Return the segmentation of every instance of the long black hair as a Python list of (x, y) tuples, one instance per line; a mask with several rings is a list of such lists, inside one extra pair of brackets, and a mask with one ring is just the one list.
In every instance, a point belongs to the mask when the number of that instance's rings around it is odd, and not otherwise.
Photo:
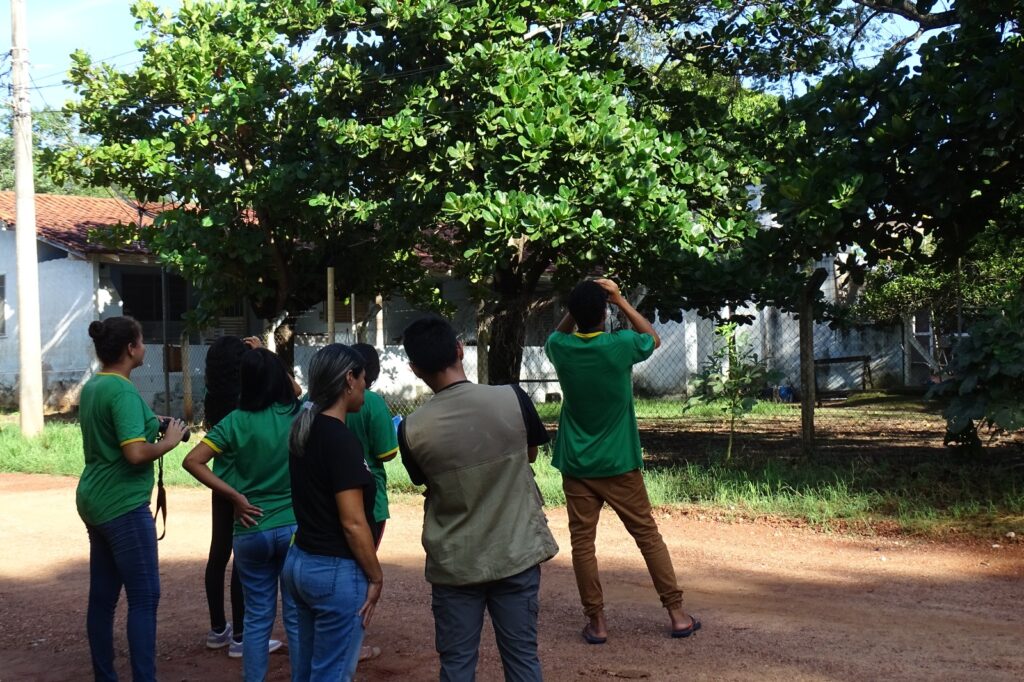
[(291, 378), (279, 357), (265, 348), (257, 348), (246, 351), (242, 358), (240, 368), (240, 391), (238, 409), (253, 412), (263, 410), (276, 403), (284, 405), (294, 404), (296, 400)]
[(129, 345), (138, 341), (142, 335), (141, 325), (133, 318), (128, 316), (119, 316), (91, 322), (88, 328), (88, 333), (93, 340), (96, 354), (103, 365), (111, 365), (118, 362)]
[(211, 429), (230, 412), (238, 407), (240, 390), (240, 370), (242, 357), (250, 349), (239, 337), (230, 335), (217, 338), (210, 346), (206, 354), (205, 375), (206, 392), (204, 402), (204, 423), (207, 430)]
[(308, 403), (293, 423), (289, 440), (290, 453), (302, 457), (316, 415), (335, 404), (345, 391), (349, 390), (348, 375), (349, 371), (357, 378), (364, 370), (363, 358), (358, 352), (345, 345), (335, 343), (324, 347), (313, 356), (308, 368), (309, 384)]

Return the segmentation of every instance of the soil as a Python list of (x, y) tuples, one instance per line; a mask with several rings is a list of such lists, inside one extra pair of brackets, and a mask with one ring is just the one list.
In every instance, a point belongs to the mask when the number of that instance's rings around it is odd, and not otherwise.
[[(1019, 680), (1024, 677), (1024, 544), (1015, 539), (946, 543), (918, 539), (838, 536), (769, 521), (724, 523), (696, 513), (661, 513), (658, 518), (687, 597), (686, 607), (701, 618), (705, 627), (693, 638), (673, 640), (636, 546), (609, 511), (599, 528), (599, 553), (611, 636), (604, 646), (585, 645), (579, 634), (583, 623), (571, 567), (565, 510), (552, 508), (547, 515), (562, 551), (543, 568), (539, 648), (548, 681), (590, 680)], [(84, 614), (88, 583), (88, 543), (74, 508), (74, 478), (4, 474), (0, 484), (0, 680), (73, 680), (90, 678)], [(165, 681), (233, 679), (240, 676), (240, 663), (202, 645), (208, 622), (201, 581), (209, 538), (209, 494), (199, 489), (170, 489), (168, 537), (160, 543), (162, 597), (159, 613), (159, 675)], [(358, 680), (436, 680), (438, 667), (420, 542), (421, 509), (414, 499), (395, 502), (380, 553), (385, 572), (385, 592), (366, 639), (384, 653), (359, 667)], [(489, 624), (482, 640), (478, 680), (502, 680), (500, 663)], [(121, 679), (129, 679), (122, 599), (115, 630)], [(288, 655), (271, 656), (270, 680), (288, 680)]]

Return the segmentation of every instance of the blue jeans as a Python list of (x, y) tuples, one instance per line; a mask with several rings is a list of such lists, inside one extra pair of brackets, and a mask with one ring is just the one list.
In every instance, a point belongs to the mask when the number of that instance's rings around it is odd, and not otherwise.
[[(278, 583), (296, 525), (289, 525), (257, 532), (235, 535), (233, 542), (235, 561), (243, 586), (245, 607), (243, 649), (243, 679), (247, 682), (262, 682), (266, 678), (269, 662), (268, 644), (276, 615), (278, 594)], [(294, 604), (287, 591), (282, 588), (282, 616), (290, 653), (297, 639), (298, 629)]]
[(490, 582), (465, 586), (432, 585), (432, 606), (435, 622), (435, 642), (441, 663), (440, 678), (442, 682), (469, 682), (475, 679), (479, 646), (485, 608), (490, 614), (504, 671), (505, 680), (515, 682), (539, 682), (543, 678), (537, 651), (537, 628), (540, 569), (539, 564), (513, 576)]
[(147, 503), (135, 510), (100, 525), (86, 524), (90, 543), (90, 586), (87, 614), (87, 630), (94, 674), (96, 681), (116, 681), (118, 677), (114, 667), (113, 624), (116, 606), (123, 586), (128, 600), (127, 632), (133, 681), (139, 682), (156, 680), (156, 616), (160, 593), (155, 523)]
[(284, 590), (291, 592), (298, 612), (299, 632), (297, 643), (291, 650), (292, 682), (316, 682), (324, 680), (349, 682), (354, 675), (364, 634), (359, 611), (366, 599), (368, 582), (362, 568), (352, 559), (310, 554), (293, 545), (286, 561), (283, 576)]

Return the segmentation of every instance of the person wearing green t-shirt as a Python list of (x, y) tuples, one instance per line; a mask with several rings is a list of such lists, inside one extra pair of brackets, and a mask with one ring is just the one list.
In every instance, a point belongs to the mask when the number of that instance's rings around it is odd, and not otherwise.
[(85, 464), (76, 492), (77, 509), (87, 528), (90, 545), (90, 584), (87, 614), (87, 631), (95, 680), (116, 680), (113, 637), (114, 612), (123, 585), (128, 600), (127, 633), (133, 680), (156, 680), (156, 616), (160, 593), (155, 520), (149, 506), (154, 482), (153, 463), (181, 442), (186, 426), (179, 419), (170, 420), (162, 438), (156, 441), (160, 423), (130, 380), (131, 371), (143, 364), (146, 350), (139, 323), (130, 317), (115, 317), (91, 323), (88, 330), (102, 369), (83, 385), (79, 409)]
[[(670, 554), (655, 522), (642, 474), (642, 457), (632, 391), (632, 366), (649, 358), (661, 342), (651, 323), (628, 303), (612, 280), (602, 279), (579, 283), (568, 299), (568, 312), (546, 342), (545, 351), (555, 368), (564, 396), (552, 463), (562, 473), (572, 548), (572, 563), (587, 622), (581, 634), (589, 644), (602, 644), (607, 640), (608, 632), (595, 549), (596, 530), (601, 508), (606, 502), (615, 512), (638, 544), (662, 603), (670, 616), (672, 637), (687, 637), (702, 627), (699, 620), (685, 613)], [(608, 333), (604, 331), (608, 303), (618, 307), (634, 329)]]
[[(363, 404), (359, 411), (348, 416), (346, 424), (362, 445), (364, 458), (375, 480), (376, 488), (374, 505), (375, 535), (375, 546), (379, 548), (389, 514), (387, 491), (387, 476), (384, 463), (395, 458), (398, 452), (397, 435), (391, 413), (384, 399), (370, 389), (380, 375), (380, 359), (376, 349), (371, 344), (357, 343), (350, 347), (364, 359), (364, 374), (366, 386)], [(380, 648), (364, 644), (359, 655), (359, 662), (374, 658), (380, 654)]]
[[(279, 358), (267, 349), (256, 347), (243, 355), (239, 373), (240, 383), (239, 406), (220, 421), (186, 457), (182, 466), (198, 480), (233, 503), (235, 517), (233, 551), (243, 587), (245, 609), (243, 649), (243, 678), (247, 681), (262, 681), (267, 674), (270, 635), (276, 615), (280, 575), (296, 525), (292, 504), (288, 459), (288, 439), (292, 423), (298, 409), (292, 381)], [(294, 600), (282, 589), (282, 614), (289, 645), (297, 641), (298, 623)], [(212, 458), (230, 455), (233, 463), (230, 485), (206, 466)]]
[(383, 464), (394, 459), (398, 452), (398, 441), (392, 415), (384, 399), (378, 394), (369, 389), (380, 375), (380, 360), (376, 349), (372, 345), (360, 343), (350, 346), (365, 359), (364, 369), (367, 389), (363, 406), (358, 412), (349, 416), (348, 426), (363, 446), (365, 460), (374, 476), (377, 485), (374, 509), (375, 520), (378, 525), (376, 542), (379, 546), (389, 514), (387, 491), (387, 475)]

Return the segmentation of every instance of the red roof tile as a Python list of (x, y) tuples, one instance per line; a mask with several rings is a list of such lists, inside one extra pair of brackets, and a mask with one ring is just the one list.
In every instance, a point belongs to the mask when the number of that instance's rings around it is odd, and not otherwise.
[[(89, 232), (94, 229), (100, 229), (119, 224), (128, 224), (139, 220), (138, 210), (134, 205), (119, 199), (59, 195), (37, 194), (35, 198), (37, 234), (39, 238), (51, 244), (79, 254), (148, 254), (146, 247), (138, 242), (122, 247), (111, 247), (90, 239)], [(16, 228), (15, 211), (15, 193), (11, 191), (0, 191), (0, 218), (9, 228)], [(143, 215), (144, 224), (152, 223), (152, 218)]]

